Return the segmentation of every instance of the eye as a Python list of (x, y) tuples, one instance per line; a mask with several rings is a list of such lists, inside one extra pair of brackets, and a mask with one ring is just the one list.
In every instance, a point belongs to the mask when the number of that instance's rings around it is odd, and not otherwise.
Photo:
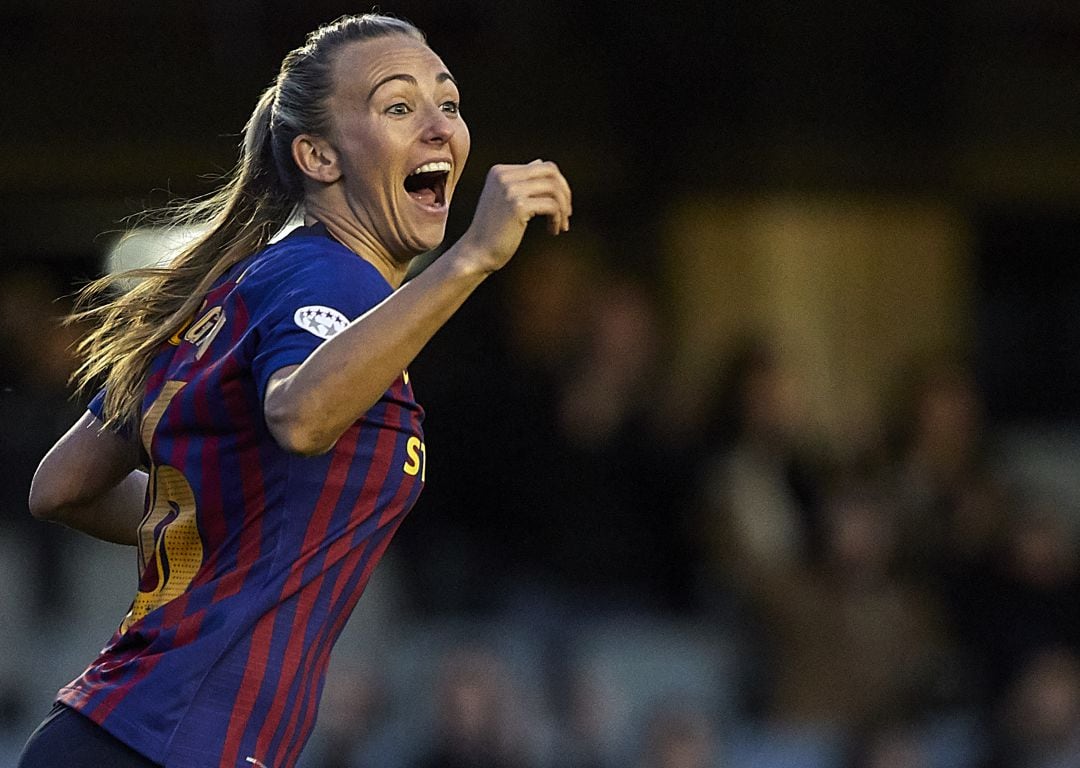
[(403, 102), (399, 102), (394, 104), (387, 108), (386, 113), (393, 115), (405, 115), (411, 112), (409, 105)]
[(460, 106), (457, 101), (450, 100), (442, 103), (441, 108), (443, 111), (449, 114), (455, 115), (459, 114)]

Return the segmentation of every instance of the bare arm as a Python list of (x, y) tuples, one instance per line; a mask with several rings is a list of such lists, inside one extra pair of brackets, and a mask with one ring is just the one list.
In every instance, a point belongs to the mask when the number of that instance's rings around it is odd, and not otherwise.
[(134, 436), (129, 439), (102, 428), (102, 423), (88, 411), (50, 450), (40, 463), (32, 482), (29, 503), (31, 513), (38, 519), (61, 523), (100, 539), (121, 544), (137, 544), (137, 527), (143, 514), (147, 474), (137, 469), (139, 461), (138, 445)]
[(519, 245), (529, 220), (535, 216), (548, 216), (552, 234), (567, 230), (570, 211), (570, 188), (554, 163), (532, 163), (519, 166), (495, 166), (489, 173), (472, 225), (458, 242), (418, 276), (318, 348), (302, 365), (284, 368), (272, 376), (267, 388), (264, 405), (268, 428), (282, 447), (305, 455), (328, 451), (349, 426), (369, 409), (437, 331), (487, 276), (507, 263)]

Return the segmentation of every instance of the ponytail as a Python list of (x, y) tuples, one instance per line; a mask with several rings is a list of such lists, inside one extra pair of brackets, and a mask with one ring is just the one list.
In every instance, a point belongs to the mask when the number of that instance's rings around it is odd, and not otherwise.
[[(398, 33), (424, 42), (424, 34), (408, 22), (376, 13), (343, 17), (310, 33), (305, 44), (286, 55), (274, 84), (262, 94), (245, 128), (240, 160), (220, 190), (204, 199), (181, 204), (163, 216), (168, 226), (195, 225), (205, 232), (167, 265), (133, 270), (95, 280), (81, 290), (75, 312), (68, 322), (85, 322), (93, 328), (76, 347), (81, 363), (71, 378), (81, 393), (103, 383), (106, 390), (104, 413), (107, 425), (136, 424), (151, 362), (166, 341), (181, 330), (198, 311), (209, 289), (233, 265), (266, 246), (274, 235), (283, 228), (303, 201), (303, 179), (291, 156), (292, 140), (301, 133), (326, 134), (329, 118), (326, 107), (333, 84), (333, 53), (344, 44)], [(104, 299), (116, 288), (133, 283), (133, 289)]]
[[(271, 125), (276, 87), (265, 90), (245, 128), (241, 159), (222, 188), (207, 198), (182, 204), (164, 216), (168, 226), (195, 226), (206, 231), (184, 249), (168, 265), (137, 269), (96, 279), (80, 292), (76, 309), (69, 322), (87, 323), (93, 328), (75, 347), (82, 361), (71, 378), (81, 393), (103, 382), (106, 389), (104, 412), (107, 424), (133, 423), (138, 416), (151, 360), (164, 342), (182, 329), (199, 308), (208, 290), (234, 264), (264, 247), (289, 220), (300, 199), (281, 178), (273, 150)], [(95, 307), (95, 301), (112, 288), (135, 281), (134, 287)]]

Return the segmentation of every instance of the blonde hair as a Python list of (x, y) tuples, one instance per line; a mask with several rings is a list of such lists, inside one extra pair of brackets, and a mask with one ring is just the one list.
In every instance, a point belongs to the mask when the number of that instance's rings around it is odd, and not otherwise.
[[(310, 33), (304, 45), (288, 53), (273, 84), (263, 92), (245, 128), (239, 161), (220, 190), (206, 198), (177, 205), (162, 215), (172, 225), (197, 225), (205, 232), (166, 265), (126, 271), (96, 279), (80, 291), (77, 307), (68, 322), (86, 323), (93, 328), (75, 347), (81, 362), (71, 378), (81, 392), (103, 383), (106, 390), (104, 412), (107, 424), (134, 423), (138, 417), (151, 362), (163, 343), (181, 330), (197, 311), (210, 288), (231, 266), (261, 249), (283, 228), (303, 200), (303, 179), (291, 156), (292, 140), (301, 133), (325, 134), (329, 124), (327, 105), (332, 86), (333, 55), (343, 44), (400, 33), (424, 42), (424, 34), (405, 20), (378, 14), (344, 16)], [(116, 294), (115, 289), (132, 284), (132, 288)]]

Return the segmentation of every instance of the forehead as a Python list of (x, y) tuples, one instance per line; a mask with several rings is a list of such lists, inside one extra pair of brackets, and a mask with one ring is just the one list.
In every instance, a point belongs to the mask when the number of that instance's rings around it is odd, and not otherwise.
[(366, 99), (374, 85), (387, 77), (395, 75), (411, 75), (422, 85), (434, 84), (438, 75), (448, 71), (441, 59), (423, 42), (402, 34), (394, 34), (383, 37), (349, 43), (342, 47), (333, 63), (334, 92), (344, 97)]

